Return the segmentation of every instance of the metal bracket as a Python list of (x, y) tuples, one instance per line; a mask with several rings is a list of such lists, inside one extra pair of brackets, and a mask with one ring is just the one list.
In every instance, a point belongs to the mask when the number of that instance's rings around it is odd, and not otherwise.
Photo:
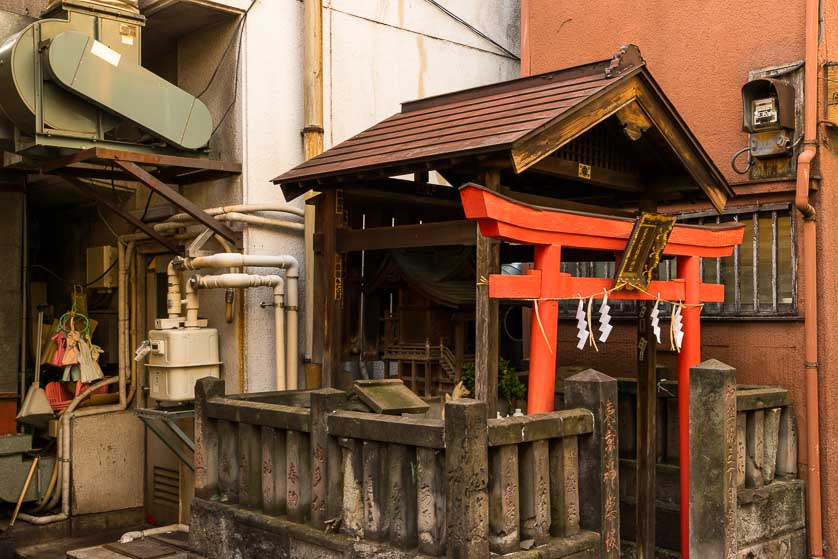
[(194, 472), (194, 460), (188, 456), (177, 442), (172, 441), (170, 437), (159, 427), (158, 422), (166, 425), (179, 441), (185, 445), (194, 455), (195, 447), (194, 441), (177, 425), (176, 421), (183, 419), (194, 419), (195, 412), (194, 407), (178, 407), (170, 410), (147, 408), (139, 408), (134, 410), (135, 414), (190, 470)]
[(215, 232), (209, 228), (205, 228), (190, 244), (187, 248), (186, 255), (193, 258), (202, 255), (202, 248), (215, 234)]

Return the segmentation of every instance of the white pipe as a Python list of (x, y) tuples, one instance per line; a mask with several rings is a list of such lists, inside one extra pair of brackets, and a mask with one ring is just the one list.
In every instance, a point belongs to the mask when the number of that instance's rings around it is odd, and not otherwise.
[[(244, 204), (213, 208), (204, 210), (208, 215), (213, 216), (221, 214), (236, 212), (240, 213), (263, 212), (277, 212), (288, 213), (302, 217), (304, 216), (304, 210), (288, 204), (268, 204)], [(170, 217), (167, 221), (192, 221), (194, 218), (188, 214), (184, 213), (180, 213)]]
[(286, 353), (287, 373), (287, 389), (293, 390), (298, 388), (298, 313), (299, 297), (298, 293), (299, 271), (299, 263), (296, 258), (289, 255), (246, 255), (235, 253), (221, 253), (213, 255), (191, 258), (175, 258), (174, 263), (176, 268), (191, 270), (207, 268), (241, 268), (250, 267), (277, 268), (286, 270), (287, 286), (285, 295), (287, 318)]
[(182, 311), (182, 304), (181, 285), (180, 272), (176, 268), (173, 260), (168, 264), (167, 269), (168, 286), (167, 291), (167, 308), (168, 318), (172, 319), (181, 317)]
[(238, 213), (229, 213), (216, 216), (215, 219), (221, 221), (238, 222), (256, 225), (263, 225), (283, 229), (289, 229), (293, 231), (304, 231), (304, 223), (296, 222), (268, 218), (259, 216), (254, 216)]
[(284, 279), (277, 275), (257, 275), (236, 273), (207, 276), (201, 276), (197, 275), (191, 278), (186, 287), (187, 301), (187, 315), (186, 326), (197, 324), (198, 304), (198, 298), (197, 289), (236, 288), (272, 287), (274, 294), (275, 318), (275, 354), (276, 360), (275, 371), (277, 390), (286, 390), (286, 378), (287, 378), (285, 345), (286, 333), (284, 299)]
[(119, 394), (119, 402), (124, 410), (127, 406), (127, 398), (126, 381), (130, 368), (129, 326), (128, 275), (130, 263), (132, 263), (135, 244), (132, 240), (125, 245), (118, 241), (118, 346)]
[(189, 532), (189, 526), (185, 524), (172, 524), (172, 525), (157, 527), (144, 530), (127, 532), (120, 537), (119, 543), (124, 544), (153, 535), (175, 532)]

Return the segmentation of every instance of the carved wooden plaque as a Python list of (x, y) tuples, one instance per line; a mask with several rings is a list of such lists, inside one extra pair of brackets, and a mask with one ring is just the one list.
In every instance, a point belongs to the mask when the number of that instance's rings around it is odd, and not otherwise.
[(676, 221), (676, 217), (643, 212), (636, 221), (622, 258), (615, 280), (615, 285), (623, 289), (647, 289)]

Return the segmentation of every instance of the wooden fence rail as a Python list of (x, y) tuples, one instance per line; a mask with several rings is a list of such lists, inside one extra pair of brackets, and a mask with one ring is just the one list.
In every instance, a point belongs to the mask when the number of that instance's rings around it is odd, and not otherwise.
[(603, 429), (601, 411), (616, 408), (616, 382), (601, 375), (615, 386), (610, 402), (601, 401), (602, 390), (585, 390), (585, 380), (579, 383), (577, 408), (537, 415), (487, 420), (486, 404), (468, 399), (446, 403), (443, 420), (419, 416), (394, 416), (347, 410), (347, 393), (331, 389), (292, 394), (279, 393), (226, 397), (222, 380), (202, 379), (196, 387), (196, 496), (315, 528), (430, 556), (484, 556), (520, 552), (522, 541), (532, 540), (532, 545), (558, 545), (583, 557), (618, 557), (600, 550), (609, 521), (605, 505), (592, 515), (583, 504), (617, 499), (618, 481), (594, 474), (595, 483), (579, 481), (584, 468), (616, 470), (603, 461), (606, 434), (616, 437), (616, 419)]

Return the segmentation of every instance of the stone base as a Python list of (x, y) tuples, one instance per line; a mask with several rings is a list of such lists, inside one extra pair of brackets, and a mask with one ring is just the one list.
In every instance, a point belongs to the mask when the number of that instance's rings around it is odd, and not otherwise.
[[(267, 557), (278, 559), (420, 559), (428, 557), (413, 551), (399, 550), (387, 544), (355, 539), (341, 534), (328, 534), (308, 526), (289, 522), (283, 517), (274, 517), (228, 505), (196, 498), (192, 502), (192, 517), (190, 527), (190, 546), (209, 559), (263, 559)], [(506, 555), (510, 559), (540, 559), (548, 557), (552, 559), (594, 559), (598, 556), (599, 536), (591, 532), (582, 532), (573, 537), (556, 539), (541, 547)]]
[[(748, 547), (739, 549), (736, 556), (737, 559), (806, 559), (806, 531), (801, 529)], [(636, 548), (633, 542), (623, 540), (621, 547), (621, 557), (628, 559), (634, 559), (636, 555)], [(682, 555), (678, 552), (666, 549), (656, 548), (655, 557), (659, 559), (679, 559)]]

